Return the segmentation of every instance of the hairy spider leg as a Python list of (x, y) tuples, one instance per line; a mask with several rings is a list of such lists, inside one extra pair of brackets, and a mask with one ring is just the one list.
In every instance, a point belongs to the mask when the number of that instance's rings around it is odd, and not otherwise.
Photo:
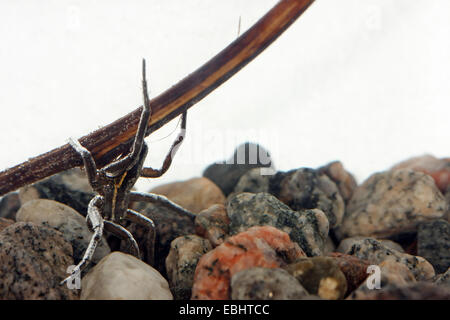
[(68, 281), (72, 281), (76, 276), (80, 274), (82, 268), (83, 268), (90, 262), (95, 251), (97, 245), (101, 238), (103, 234), (103, 219), (100, 213), (98, 205), (102, 201), (101, 196), (97, 195), (90, 202), (88, 206), (88, 216), (94, 231), (88, 246), (82, 259), (73, 269), (70, 276), (63, 280), (60, 284), (63, 284)]
[(182, 114), (181, 128), (180, 132), (175, 140), (172, 145), (169, 151), (164, 160), (162, 167), (159, 169), (154, 169), (149, 167), (143, 168), (141, 173), (141, 177), (152, 178), (156, 178), (161, 176), (168, 170), (177, 151), (184, 139), (186, 131), (187, 111), (184, 111)]
[(75, 150), (75, 151), (79, 153), (82, 158), (85, 170), (87, 174), (88, 180), (93, 189), (98, 192), (100, 187), (98, 173), (97, 169), (96, 164), (89, 150), (82, 146), (78, 140), (69, 137), (69, 143)]
[(148, 232), (147, 237), (149, 245), (147, 247), (147, 260), (153, 267), (154, 263), (155, 255), (156, 233), (156, 228), (154, 222), (149, 218), (129, 208), (124, 218), (130, 221), (143, 226), (147, 228)]
[(139, 159), (144, 141), (145, 135), (151, 115), (151, 110), (150, 101), (148, 95), (146, 76), (146, 64), (145, 59), (143, 59), (142, 68), (142, 75), (143, 97), (144, 103), (136, 135), (132, 146), (131, 151), (128, 155), (118, 160), (113, 162), (102, 168), (102, 170), (106, 172), (109, 177), (115, 177), (120, 175), (124, 172), (132, 168), (136, 163)]
[(141, 259), (141, 255), (140, 254), (138, 245), (132, 234), (126, 229), (122, 226), (111, 221), (105, 220), (104, 221), (104, 228), (109, 232), (115, 235), (120, 239), (129, 241), (131, 246), (132, 247), (134, 252), (133, 254), (139, 259)]
[(196, 215), (188, 210), (175, 203), (164, 196), (151, 193), (147, 193), (137, 192), (131, 191), (129, 197), (130, 195), (130, 201), (142, 201), (160, 205), (172, 210), (178, 213), (186, 216), (192, 219), (195, 219)]

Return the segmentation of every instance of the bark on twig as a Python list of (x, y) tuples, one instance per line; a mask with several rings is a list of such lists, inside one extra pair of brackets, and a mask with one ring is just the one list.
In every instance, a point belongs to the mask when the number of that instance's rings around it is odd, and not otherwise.
[[(302, 14), (315, 0), (281, 0), (264, 16), (247, 31), (209, 61), (175, 85), (150, 101), (153, 113), (146, 136), (159, 128), (199, 101), (232, 76), (252, 60), (268, 46)], [(62, 146), (9, 169), (0, 172), (0, 195), (13, 191), (23, 186), (37, 181), (62, 171), (82, 165), (81, 157), (67, 144)], [(92, 153), (98, 165), (102, 166), (118, 155), (127, 150), (136, 132), (142, 107), (139, 108), (112, 123), (81, 138), (80, 142)]]

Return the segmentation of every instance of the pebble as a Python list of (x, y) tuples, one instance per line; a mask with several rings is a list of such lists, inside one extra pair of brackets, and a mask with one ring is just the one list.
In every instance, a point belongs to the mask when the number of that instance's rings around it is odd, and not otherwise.
[(60, 232), (48, 227), (38, 226), (31, 223), (17, 222), (4, 229), (0, 234), (0, 259), (1, 263), (0, 274), (0, 300), (41, 300), (45, 299), (54, 300), (71, 300), (79, 298), (76, 290), (71, 290), (59, 283), (68, 276), (66, 272), (68, 266), (73, 265), (71, 245), (65, 240)]
[[(170, 249), (171, 243), (175, 238), (186, 235), (195, 234), (195, 229), (194, 222), (191, 218), (182, 215), (165, 207), (155, 205), (150, 203), (142, 202), (137, 202), (132, 205), (133, 209), (153, 220), (156, 228), (155, 260), (153, 265), (164, 277), (166, 274), (165, 261)], [(148, 231), (146, 227), (128, 221), (125, 226), (133, 235), (139, 246), (143, 260), (149, 264), (153, 264), (148, 253), (152, 246)], [(128, 241), (122, 241), (121, 246), (123, 250), (129, 246)]]
[(320, 209), (294, 211), (275, 197), (267, 193), (239, 193), (229, 198), (227, 206), (227, 212), (230, 219), (230, 234), (235, 234), (244, 231), (253, 226), (269, 225), (284, 231), (289, 234), (291, 240), (297, 242), (308, 256), (321, 255), (328, 235), (328, 221), (324, 213)]
[(194, 178), (184, 181), (170, 183), (162, 185), (152, 189), (150, 192), (156, 194), (163, 195), (184, 208), (194, 213), (198, 213), (214, 204), (225, 204), (225, 197), (219, 187), (210, 180), (203, 177), (198, 178)]
[[(37, 199), (26, 202), (18, 211), (16, 217), (17, 221), (30, 222), (36, 225), (51, 227), (61, 232), (65, 240), (72, 244), (73, 251), (73, 258), (76, 265), (81, 260), (88, 246), (93, 234), (88, 228), (85, 218), (73, 209), (66, 205), (52, 200), (44, 199)], [(100, 259), (110, 253), (110, 249), (104, 237), (98, 244), (92, 259), (94, 264), (100, 261)], [(87, 268), (91, 267), (88, 264)]]
[(446, 272), (438, 275), (433, 279), (433, 282), (438, 285), (441, 285), (450, 287), (450, 268), (448, 268)]
[(351, 248), (348, 249), (345, 253), (369, 261), (371, 264), (378, 265), (382, 262), (387, 260), (391, 260), (405, 264), (413, 274), (417, 280), (430, 280), (435, 274), (433, 267), (430, 263), (423, 258), (418, 256), (414, 256), (391, 249), (387, 247), (375, 239), (367, 238), (361, 240), (355, 241)]
[(233, 275), (231, 279), (231, 300), (296, 300), (308, 297), (308, 293), (297, 280), (297, 279), (281, 268), (267, 268), (255, 267), (253, 268), (245, 269)]
[(301, 258), (297, 261), (284, 267), (289, 273), (297, 279), (300, 283), (310, 294), (317, 295), (323, 299), (334, 300), (343, 299), (347, 289), (347, 280), (336, 261), (330, 257), (314, 257), (310, 258)]
[(16, 192), (12, 192), (7, 194), (0, 199), (0, 218), (4, 218), (8, 219), (15, 220), (15, 216), (21, 205), (20, 199), (19, 198), (19, 194)]
[(346, 238), (342, 240), (336, 250), (338, 252), (342, 253), (346, 252), (352, 247), (355, 242), (366, 239), (372, 239), (380, 242), (385, 246), (389, 248), (400, 252), (403, 253), (405, 252), (401, 245), (393, 241), (385, 239), (376, 239), (371, 237), (359, 236), (353, 236), (355, 237)]
[(370, 264), (367, 260), (363, 260), (353, 256), (337, 252), (329, 253), (329, 257), (333, 258), (346, 278), (347, 282), (347, 291), (345, 295), (347, 295), (352, 292), (360, 286), (368, 276), (367, 269)]
[(271, 175), (265, 175), (261, 174), (261, 168), (253, 168), (248, 171), (243, 175), (241, 177), (234, 188), (234, 193), (246, 192), (255, 193), (265, 192), (269, 192), (270, 188), (270, 181)]
[(278, 173), (271, 178), (271, 193), (294, 210), (299, 211), (303, 209), (321, 209), (326, 215), (329, 221), (330, 229), (340, 225), (344, 214), (345, 206), (344, 201), (336, 185), (327, 175), (319, 173), (319, 171), (308, 168), (302, 168), (285, 173)]
[(86, 276), (82, 278), (81, 287), (81, 295), (80, 300), (173, 300), (167, 280), (162, 277), (160, 273), (150, 266), (133, 256), (120, 252), (112, 252), (101, 260)]
[(348, 203), (352, 196), (354, 191), (357, 186), (356, 180), (353, 175), (344, 168), (343, 164), (339, 161), (335, 161), (317, 169), (320, 174), (324, 174), (328, 176), (336, 185), (345, 203)]
[(210, 179), (212, 181), (221, 189), (225, 196), (228, 196), (234, 189), (240, 178), (249, 170), (255, 168), (268, 168), (272, 167), (272, 161), (268, 152), (262, 146), (252, 143), (247, 142), (247, 143), (242, 144), (236, 148), (233, 155), (229, 160), (215, 163), (207, 167), (203, 172), (203, 176)]
[(172, 241), (170, 252), (166, 259), (166, 268), (171, 291), (173, 293), (176, 300), (188, 300), (191, 296), (191, 290), (193, 285), (195, 269), (200, 258), (206, 253), (212, 250), (212, 244), (207, 240), (195, 235), (189, 235), (185, 236), (179, 237)]
[(31, 200), (40, 199), (47, 199), (56, 201), (65, 204), (78, 212), (83, 216), (87, 216), (87, 208), (89, 203), (95, 195), (95, 194), (90, 186), (85, 172), (78, 168), (74, 168), (55, 175), (31, 185), (23, 187), (19, 191), (19, 197), (22, 205)]
[(394, 166), (391, 170), (408, 169), (422, 172), (431, 176), (434, 180), (438, 188), (444, 193), (450, 185), (450, 158), (446, 158), (440, 159), (435, 157), (431, 155), (423, 155), (406, 160)]
[(196, 268), (192, 293), (192, 299), (199, 300), (207, 300), (230, 299), (230, 281), (231, 277), (240, 271), (254, 267), (277, 268), (294, 261), (305, 254), (296, 243), (291, 241), (288, 234), (271, 226), (256, 226), (238, 234), (230, 237), (222, 244), (211, 251), (202, 256)]
[(356, 293), (351, 295), (346, 299), (353, 300), (450, 300), (450, 289), (427, 282), (420, 281), (422, 282), (411, 283), (401, 286), (391, 284), (379, 290), (369, 290), (354, 292)]
[(12, 224), (16, 222), (10, 219), (2, 218), (0, 218), (0, 232), (7, 227)]
[(440, 219), (420, 224), (418, 228), (417, 239), (417, 254), (426, 259), (434, 266), (436, 273), (444, 273), (450, 266), (450, 223)]
[(216, 204), (202, 211), (196, 215), (195, 220), (195, 230), (196, 234), (209, 240), (213, 247), (216, 247), (224, 242), (226, 238), (229, 234), (229, 226), (230, 222), (224, 205)]
[(355, 190), (354, 194), (347, 207), (347, 211), (340, 230), (343, 237), (348, 237), (360, 235), (384, 238), (403, 233), (414, 232), (421, 221), (440, 218), (446, 214), (447, 205), (444, 197), (434, 183), (433, 179), (424, 173), (407, 170), (397, 170), (374, 174)]

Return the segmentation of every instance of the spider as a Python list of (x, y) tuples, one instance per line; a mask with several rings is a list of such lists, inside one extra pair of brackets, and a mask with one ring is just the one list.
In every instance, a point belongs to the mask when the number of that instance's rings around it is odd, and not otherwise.
[(173, 210), (179, 214), (194, 218), (194, 214), (163, 196), (150, 193), (133, 192), (131, 189), (139, 177), (154, 178), (162, 176), (169, 168), (176, 152), (184, 139), (186, 128), (186, 111), (182, 112), (181, 123), (181, 130), (165, 158), (161, 169), (145, 168), (143, 166), (148, 150), (148, 146), (144, 140), (148, 124), (152, 113), (147, 88), (145, 58), (142, 64), (142, 80), (144, 104), (135, 138), (129, 153), (121, 156), (101, 169), (97, 169), (96, 163), (90, 152), (77, 140), (70, 138), (69, 143), (81, 157), (87, 174), (88, 180), (94, 191), (98, 193), (89, 203), (87, 216), (86, 218), (88, 226), (93, 233), (89, 244), (81, 261), (72, 270), (70, 276), (63, 280), (61, 284), (73, 280), (91, 260), (97, 245), (103, 234), (104, 229), (123, 240), (128, 240), (133, 250), (133, 254), (140, 259), (139, 247), (132, 234), (120, 224), (125, 219), (148, 228), (151, 245), (149, 252), (150, 262), (154, 259), (155, 225), (151, 219), (133, 210), (128, 208), (130, 201), (145, 201), (161, 205)]

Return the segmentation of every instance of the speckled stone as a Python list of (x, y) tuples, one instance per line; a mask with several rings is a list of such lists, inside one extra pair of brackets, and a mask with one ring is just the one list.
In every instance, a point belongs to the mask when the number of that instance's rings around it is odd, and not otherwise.
[(330, 257), (334, 259), (346, 278), (347, 282), (347, 289), (346, 296), (360, 286), (368, 276), (367, 269), (370, 264), (367, 260), (363, 260), (353, 256), (336, 252), (334, 252), (329, 254)]
[(324, 299), (332, 300), (343, 299), (347, 289), (347, 280), (336, 261), (330, 257), (315, 257), (311, 258), (302, 258), (284, 268), (299, 281), (302, 286), (311, 294), (315, 294)]
[(152, 267), (133, 256), (120, 252), (113, 252), (102, 259), (86, 276), (82, 278), (80, 300), (172, 300), (173, 298), (169, 288), (168, 282)]
[(440, 218), (446, 214), (447, 205), (443, 195), (436, 186), (432, 178), (424, 173), (407, 170), (397, 170), (374, 174), (355, 190), (354, 194), (347, 207), (347, 211), (340, 230), (345, 237), (361, 235), (379, 238), (389, 237), (397, 234), (415, 231), (419, 223), (427, 220)]
[[(285, 173), (278, 173), (271, 178), (271, 193), (294, 210), (299, 211), (303, 209), (320, 209), (326, 214), (331, 229), (341, 224), (344, 213), (345, 206), (344, 201), (335, 183), (326, 175), (320, 173), (316, 170), (308, 168), (301, 168)], [(277, 188), (276, 183), (279, 182)]]
[(229, 227), (230, 221), (224, 206), (220, 204), (216, 204), (202, 211), (196, 215), (195, 220), (195, 230), (196, 234), (209, 240), (214, 247), (215, 247), (223, 243), (229, 234)]
[(248, 170), (244, 175), (242, 175), (235, 187), (234, 190), (235, 193), (245, 192), (256, 193), (265, 192), (269, 192), (270, 175), (265, 175), (261, 174), (261, 168), (256, 168)]
[(429, 175), (434, 179), (437, 186), (443, 194), (450, 185), (450, 158), (446, 158), (440, 159), (435, 157), (431, 155), (423, 155), (406, 160), (394, 166), (391, 170), (408, 169), (425, 173)]
[(62, 299), (66, 300), (77, 299), (78, 295), (77, 290), (70, 290), (65, 286), (60, 285), (61, 281), (67, 277), (66, 268), (74, 264), (72, 257), (72, 247), (63, 237), (61, 233), (51, 228), (35, 225), (31, 223), (18, 222), (4, 229), (0, 234), (0, 300), (57, 300)]
[(347, 203), (351, 198), (355, 189), (356, 189), (357, 185), (356, 179), (354, 178), (352, 174), (348, 172), (340, 161), (335, 161), (317, 169), (319, 173), (327, 175), (336, 185), (345, 203)]
[[(52, 200), (44, 199), (38, 199), (26, 202), (19, 210), (16, 217), (18, 221), (35, 223), (34, 224), (53, 228), (61, 232), (65, 240), (71, 243), (73, 250), (73, 257), (76, 265), (81, 260), (87, 248), (92, 237), (92, 232), (88, 229), (85, 218), (73, 209), (66, 205)], [(110, 249), (104, 237), (98, 244), (92, 259), (93, 264), (98, 262), (103, 257), (110, 253)], [(91, 267), (89, 264), (87, 267)]]
[(379, 290), (356, 291), (347, 298), (350, 300), (450, 300), (450, 289), (427, 282), (417, 282), (415, 283), (410, 283), (403, 286), (399, 286), (395, 284), (391, 284)]
[(438, 275), (433, 279), (433, 282), (438, 285), (441, 285), (450, 287), (450, 268), (448, 268), (446, 272)]
[(230, 237), (222, 244), (211, 251), (202, 256), (196, 268), (192, 293), (192, 299), (201, 300), (207, 300), (230, 299), (230, 280), (232, 276), (240, 271), (254, 267), (277, 268), (293, 261), (305, 255), (298, 245), (290, 240), (288, 234), (271, 226), (257, 226), (251, 228), (246, 231)]
[(359, 236), (356, 236), (348, 238), (342, 240), (336, 250), (337, 252), (341, 252), (342, 253), (346, 252), (352, 247), (355, 242), (366, 239), (371, 239), (376, 240), (380, 242), (385, 246), (391, 249), (393, 249), (402, 253), (404, 253), (405, 252), (401, 245), (393, 241), (384, 239), (376, 239), (371, 237)]
[[(194, 221), (189, 217), (184, 216), (172, 210), (146, 202), (137, 202), (132, 205), (133, 209), (153, 220), (156, 227), (155, 264), (153, 265), (164, 277), (166, 274), (165, 261), (170, 249), (171, 242), (178, 237), (195, 233)], [(152, 245), (147, 228), (137, 224), (128, 222), (124, 225), (133, 235), (139, 246), (143, 260), (151, 265), (151, 260), (149, 256), (149, 249)], [(121, 249), (129, 247), (128, 241), (121, 241)]]
[(380, 269), (382, 277), (381, 278), (381, 285), (392, 284), (405, 285), (409, 283), (416, 282), (415, 276), (411, 271), (405, 264), (391, 260), (385, 260), (379, 264)]
[(352, 247), (347, 250), (346, 254), (353, 255), (361, 259), (367, 260), (372, 264), (379, 265), (382, 261), (391, 260), (405, 264), (412, 272), (417, 280), (430, 280), (435, 274), (434, 270), (431, 264), (423, 258), (418, 256), (414, 256), (391, 249), (385, 246), (380, 242), (374, 239), (366, 238), (366, 239), (355, 241)]
[(8, 219), (15, 220), (15, 215), (16, 213), (19, 209), (21, 205), (20, 199), (19, 198), (19, 194), (16, 192), (12, 192), (7, 194), (0, 199), (0, 218), (4, 218)]
[(294, 211), (286, 205), (273, 196), (267, 193), (260, 193), (256, 194), (248, 193), (240, 193), (230, 198), (227, 207), (227, 212), (230, 219), (230, 233), (235, 234), (244, 231), (253, 226), (268, 225), (273, 226), (288, 233), (291, 239), (299, 244), (308, 256), (312, 256), (321, 255), (328, 233), (328, 221), (324, 213), (318, 209)]
[(308, 292), (304, 289), (296, 279), (285, 270), (278, 268), (260, 268), (256, 267), (237, 272), (231, 279), (231, 300), (296, 300), (304, 298), (308, 296)]
[(434, 266), (436, 273), (444, 273), (450, 266), (450, 223), (444, 220), (439, 219), (434, 221), (420, 224), (418, 230), (417, 254), (426, 259)]
[(24, 204), (28, 201), (38, 199), (47, 199), (56, 201), (67, 205), (86, 217), (88, 204), (95, 194), (90, 186), (85, 172), (78, 168), (74, 168), (55, 175), (31, 185), (23, 187), (19, 191), (19, 195), (21, 203)]
[(229, 160), (215, 163), (207, 167), (203, 173), (203, 176), (210, 179), (221, 189), (225, 196), (228, 196), (234, 189), (240, 178), (248, 171), (253, 168), (272, 167), (272, 162), (269, 153), (263, 147), (256, 144), (247, 142), (238, 146), (234, 152), (234, 154)]
[(16, 222), (10, 219), (2, 218), (0, 218), (0, 232), (7, 227), (12, 224)]
[(198, 213), (205, 209), (206, 209), (215, 204), (225, 204), (225, 197), (219, 187), (210, 180), (203, 177), (194, 178), (184, 181), (170, 183), (153, 188), (150, 192), (153, 193), (163, 195), (184, 208), (194, 213)]
[(195, 269), (200, 258), (206, 253), (212, 250), (212, 246), (208, 240), (195, 235), (188, 235), (186, 236), (179, 237), (172, 241), (170, 252), (166, 259), (166, 267), (170, 288), (176, 300), (188, 300), (191, 296), (191, 290), (193, 285)]

